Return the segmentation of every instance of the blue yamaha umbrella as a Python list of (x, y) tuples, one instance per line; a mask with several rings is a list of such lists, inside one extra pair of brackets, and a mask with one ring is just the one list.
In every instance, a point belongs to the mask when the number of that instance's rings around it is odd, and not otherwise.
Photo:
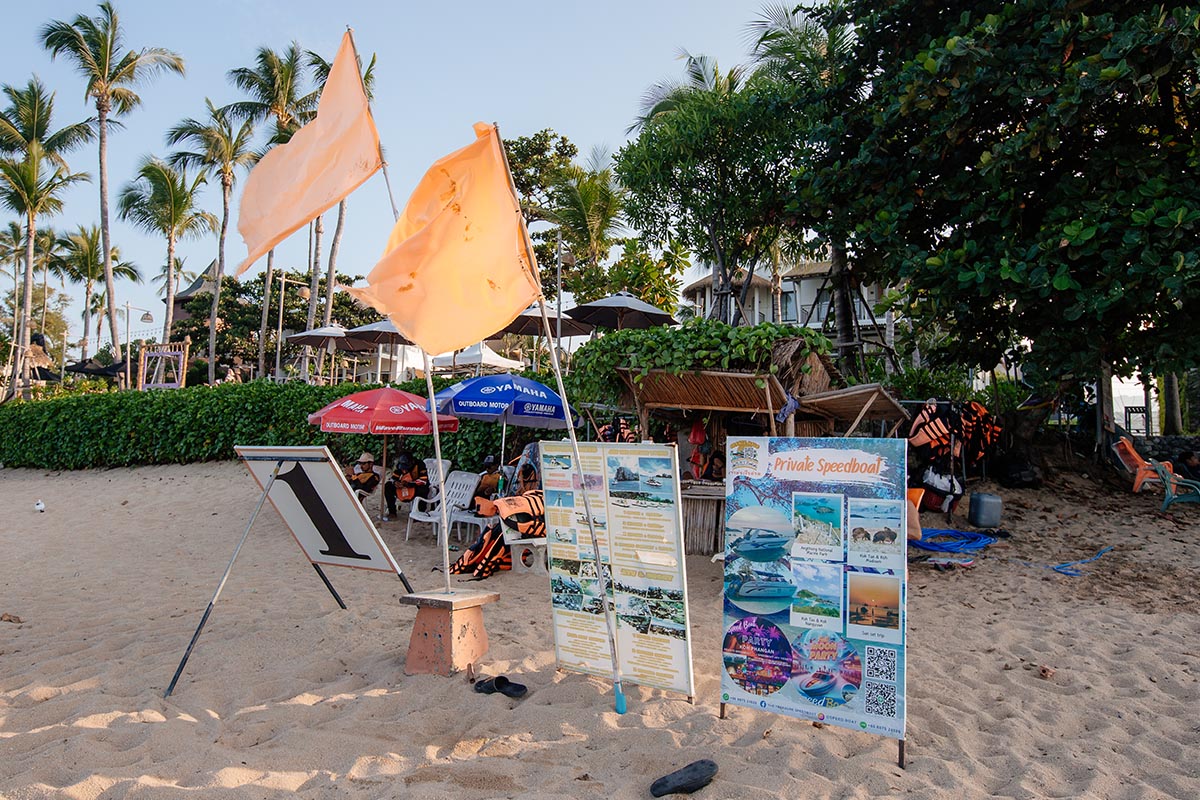
[[(567, 427), (563, 400), (556, 392), (536, 381), (507, 373), (472, 378), (453, 385), (435, 394), (434, 398), (439, 413), (449, 413), (461, 419), (473, 419), (487, 421), (498, 421), (503, 423), (501, 453), (502, 460), (508, 424), (524, 427), (563, 429)], [(580, 423), (579, 417), (573, 414), (575, 426)]]

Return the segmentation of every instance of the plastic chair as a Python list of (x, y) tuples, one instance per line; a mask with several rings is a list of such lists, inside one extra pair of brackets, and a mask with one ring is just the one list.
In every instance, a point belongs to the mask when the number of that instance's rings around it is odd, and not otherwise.
[(409, 514), (405, 540), (409, 540), (413, 521), (427, 522), (431, 524), (436, 535), (440, 536), (439, 530), (441, 522), (441, 503), (445, 501), (448, 518), (453, 511), (467, 508), (478, 484), (480, 476), (474, 472), (456, 471), (448, 474), (446, 478), (445, 492), (430, 498), (415, 498)]
[(1157, 479), (1163, 483), (1165, 498), (1161, 509), (1164, 513), (1173, 502), (1200, 502), (1200, 482), (1189, 480), (1173, 473), (1170, 463), (1149, 460), (1149, 466), (1155, 471)]
[[(437, 497), (441, 490), (436, 458), (425, 458), (424, 463), (430, 488), (429, 497), (431, 500)], [(451, 472), (452, 464), (450, 460), (446, 459), (442, 459), (443, 471), (448, 478)]]
[[(1111, 446), (1118, 458), (1127, 471), (1133, 474), (1132, 493), (1139, 493), (1143, 485), (1148, 482), (1161, 482), (1161, 478), (1156, 474), (1156, 470), (1137, 452), (1132, 443), (1127, 437), (1121, 437)], [(1170, 463), (1165, 461), (1168, 473), (1171, 469)]]

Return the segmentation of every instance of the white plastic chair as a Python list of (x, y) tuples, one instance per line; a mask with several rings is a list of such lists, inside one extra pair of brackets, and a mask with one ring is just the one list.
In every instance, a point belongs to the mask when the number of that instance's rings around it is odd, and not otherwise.
[(439, 531), (441, 520), (441, 503), (445, 501), (448, 517), (454, 511), (468, 508), (480, 478), (479, 474), (463, 471), (457, 471), (447, 474), (445, 492), (429, 499), (415, 498), (409, 514), (405, 540), (409, 539), (413, 520), (431, 523), (435, 534), (440, 536)]
[[(428, 482), (430, 487), (429, 499), (435, 499), (440, 493), (440, 486), (439, 475), (437, 467), (437, 459), (432, 457), (424, 459)], [(452, 462), (447, 459), (442, 459), (443, 470), (448, 480), (452, 467)]]

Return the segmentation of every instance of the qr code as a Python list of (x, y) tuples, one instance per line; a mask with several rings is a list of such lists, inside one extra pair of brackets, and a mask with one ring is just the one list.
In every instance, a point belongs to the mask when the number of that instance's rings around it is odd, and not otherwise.
[(867, 714), (891, 718), (897, 718), (897, 686), (879, 683), (867, 682), (863, 685), (865, 689), (865, 710)]
[(867, 646), (865, 657), (866, 678), (876, 679), (892, 682), (897, 681), (897, 650), (893, 649)]

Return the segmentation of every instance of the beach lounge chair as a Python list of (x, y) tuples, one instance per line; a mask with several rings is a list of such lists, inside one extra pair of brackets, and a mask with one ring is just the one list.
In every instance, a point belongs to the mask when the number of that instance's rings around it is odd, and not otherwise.
[[(1137, 452), (1132, 443), (1127, 437), (1120, 437), (1112, 446), (1118, 458), (1127, 471), (1133, 475), (1133, 482), (1132, 491), (1137, 494), (1146, 482), (1160, 482), (1159, 478), (1149, 463)], [(1168, 472), (1171, 468), (1169, 463), (1166, 464)]]
[(1163, 484), (1165, 497), (1161, 510), (1165, 512), (1173, 502), (1200, 502), (1200, 482), (1185, 479), (1173, 473), (1170, 464), (1150, 460), (1149, 465), (1156, 472), (1157, 478)]
[(441, 503), (445, 501), (448, 517), (454, 510), (467, 508), (481, 477), (477, 473), (462, 471), (453, 471), (446, 476), (445, 491), (432, 498), (415, 498), (409, 516), (405, 539), (409, 539), (413, 521), (429, 522), (437, 535), (441, 522)]

